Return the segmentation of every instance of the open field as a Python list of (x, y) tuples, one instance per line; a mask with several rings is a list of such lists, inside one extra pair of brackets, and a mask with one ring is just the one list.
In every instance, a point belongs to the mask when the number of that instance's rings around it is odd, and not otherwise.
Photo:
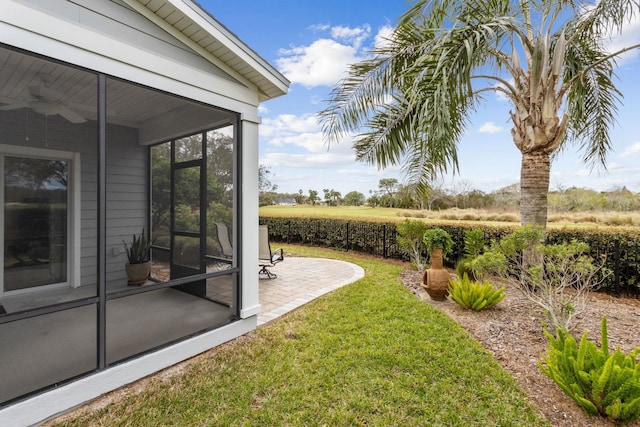
[[(272, 217), (306, 217), (317, 218), (366, 219), (376, 221), (395, 221), (400, 222), (407, 218), (422, 219), (441, 223), (450, 221), (455, 223), (462, 222), (519, 223), (520, 219), (518, 212), (471, 209), (459, 209), (455, 208), (441, 211), (415, 210), (377, 207), (373, 208), (366, 206), (339, 206), (335, 207), (319, 205), (298, 205), (296, 206), (269, 206), (260, 208), (260, 215)], [(586, 211), (582, 212), (550, 212), (548, 217), (549, 227), (569, 224), (585, 226), (640, 226), (640, 212), (597, 212)]]

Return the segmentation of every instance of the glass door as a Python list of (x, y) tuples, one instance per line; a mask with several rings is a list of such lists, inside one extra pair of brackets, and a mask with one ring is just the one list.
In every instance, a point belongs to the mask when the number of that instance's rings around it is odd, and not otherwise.
[(68, 180), (70, 161), (14, 156), (5, 155), (3, 159), (3, 210), (4, 223), (3, 228), (4, 244), (2, 292), (14, 292), (67, 282), (68, 224)]
[[(174, 141), (171, 171), (171, 192), (173, 200), (171, 204), (171, 257), (170, 274), (172, 279), (187, 277), (206, 272), (205, 240), (204, 231), (205, 231), (206, 205), (203, 201), (205, 197), (204, 186), (205, 168), (203, 159), (202, 140), (202, 134), (198, 134)], [(206, 297), (206, 280), (202, 280), (179, 286), (175, 288), (199, 296)]]

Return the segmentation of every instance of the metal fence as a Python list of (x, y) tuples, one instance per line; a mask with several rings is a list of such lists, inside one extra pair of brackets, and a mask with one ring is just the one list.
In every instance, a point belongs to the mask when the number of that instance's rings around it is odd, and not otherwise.
[[(309, 218), (260, 218), (260, 224), (268, 225), (271, 240), (287, 243), (308, 245), (361, 253), (386, 258), (410, 260), (397, 244), (397, 231), (395, 223), (385, 223)], [(605, 267), (612, 272), (603, 285), (606, 290), (618, 296), (623, 293), (640, 298), (640, 239), (615, 237), (609, 238), (592, 238), (565, 232), (549, 232), (548, 240), (551, 244), (576, 238), (590, 244), (590, 254), (594, 259), (605, 257)], [(441, 227), (451, 234), (455, 244), (453, 251), (445, 262), (446, 267), (455, 268), (456, 261), (462, 258), (464, 247), (464, 232), (468, 227), (446, 225)], [(511, 232), (512, 228), (485, 230), (485, 241), (497, 240)]]

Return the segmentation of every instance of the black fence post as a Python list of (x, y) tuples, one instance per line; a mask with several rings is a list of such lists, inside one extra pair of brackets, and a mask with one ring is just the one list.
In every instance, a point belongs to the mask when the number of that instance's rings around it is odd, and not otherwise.
[(387, 259), (387, 247), (386, 243), (387, 239), (387, 229), (386, 224), (383, 224), (383, 258)]
[(288, 221), (287, 238), (287, 243), (290, 244), (291, 242), (291, 220)]
[(620, 297), (620, 241), (617, 237), (614, 242), (614, 277), (615, 275), (614, 284), (614, 292), (616, 297)]
[(346, 251), (348, 252), (350, 247), (349, 242), (349, 222), (346, 222)]

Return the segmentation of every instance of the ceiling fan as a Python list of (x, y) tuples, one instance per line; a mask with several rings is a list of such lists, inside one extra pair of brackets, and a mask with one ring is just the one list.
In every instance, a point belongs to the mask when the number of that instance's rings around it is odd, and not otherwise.
[(23, 108), (29, 108), (38, 113), (46, 116), (55, 115), (59, 115), (72, 123), (82, 123), (87, 121), (84, 117), (72, 109), (69, 104), (63, 101), (64, 97), (60, 92), (49, 88), (43, 85), (33, 85), (28, 87), (30, 95), (30, 99), (17, 99), (0, 96), (0, 103), (8, 104), (0, 107), (0, 110), (11, 110)]

